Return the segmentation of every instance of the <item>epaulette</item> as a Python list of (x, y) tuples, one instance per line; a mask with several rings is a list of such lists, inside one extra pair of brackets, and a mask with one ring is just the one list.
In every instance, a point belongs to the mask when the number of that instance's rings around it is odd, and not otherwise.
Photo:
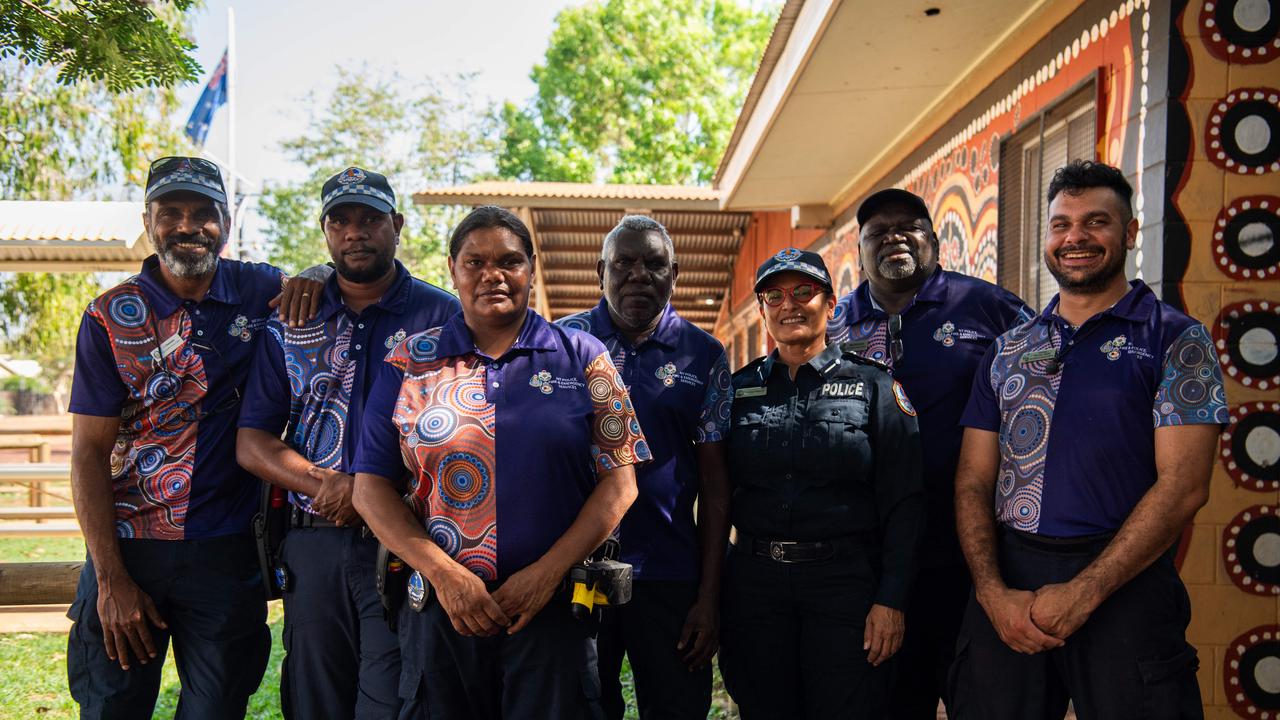
[(758, 376), (758, 369), (768, 357), (767, 355), (756, 358), (732, 373), (732, 378), (736, 379), (748, 373), (752, 373)]
[(840, 344), (843, 359), (850, 359), (863, 364), (869, 365), (887, 372), (891, 372), (891, 368), (886, 364), (876, 360), (863, 356), (854, 350), (854, 343), (845, 341)]

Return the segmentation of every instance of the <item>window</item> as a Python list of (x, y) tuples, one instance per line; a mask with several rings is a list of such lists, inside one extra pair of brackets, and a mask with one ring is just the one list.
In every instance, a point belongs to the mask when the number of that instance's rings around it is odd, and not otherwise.
[(760, 344), (760, 336), (761, 322), (758, 320), (752, 320), (747, 327), (747, 331), (746, 352), (747, 356), (746, 361), (749, 362), (762, 355)]
[(997, 275), (999, 284), (1017, 294), (1033, 307), (1041, 310), (1058, 291), (1057, 283), (1044, 267), (1043, 257), (1047, 203), (1045, 197), (1053, 173), (1073, 159), (1096, 160), (1096, 142), (1095, 81), (1091, 81), (1045, 112), (1030, 119), (1024, 127), (1002, 143), (1000, 151), (999, 234)]

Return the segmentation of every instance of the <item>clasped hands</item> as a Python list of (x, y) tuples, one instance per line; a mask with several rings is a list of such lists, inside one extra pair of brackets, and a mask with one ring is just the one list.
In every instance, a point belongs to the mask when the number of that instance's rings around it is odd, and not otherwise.
[(563, 577), (563, 573), (556, 573), (542, 562), (536, 562), (510, 576), (500, 587), (490, 593), (482, 579), (461, 565), (453, 563), (431, 578), (435, 596), (457, 632), (464, 636), (493, 636), (503, 632), (512, 635), (522, 630), (549, 601)]
[(1003, 642), (1018, 653), (1031, 654), (1063, 646), (1067, 638), (1082, 626), (1099, 603), (1085, 585), (1077, 579), (1068, 582), (1045, 585), (1034, 592), (1004, 588), (983, 595), (979, 600)]
[(339, 527), (356, 526), (362, 524), (362, 520), (352, 504), (352, 496), (354, 485), (354, 476), (340, 471), (313, 466), (308, 469), (307, 474), (321, 483), (320, 489), (312, 499), (311, 508), (322, 516), (332, 521)]

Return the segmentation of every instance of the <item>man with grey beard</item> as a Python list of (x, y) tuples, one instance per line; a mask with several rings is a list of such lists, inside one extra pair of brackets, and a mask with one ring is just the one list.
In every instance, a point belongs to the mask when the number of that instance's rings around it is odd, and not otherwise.
[[(218, 718), (243, 717), (248, 699), (260, 682), (270, 647), (264, 596), (249, 522), (257, 507), (259, 482), (235, 463), (236, 420), (256, 331), (263, 326), (285, 279), (276, 267), (219, 258), (231, 228), (225, 190), (217, 166), (201, 158), (169, 157), (151, 163), (143, 224), (157, 253), (145, 260), (140, 273), (94, 299), (84, 313), (78, 337), (70, 410), (73, 414), (72, 487), (76, 511), (89, 553), (68, 617), (75, 622), (69, 636), (67, 661), (70, 690), (84, 718), (151, 718), (168, 643), (173, 640), (181, 686), (179, 717)], [(298, 277), (289, 287), (309, 302), (309, 313), (289, 318), (294, 321), (312, 316), (322, 283)]]
[(906, 608), (904, 645), (894, 660), (898, 664), (892, 702), (894, 718), (934, 720), (939, 699), (951, 703), (945, 696), (946, 678), (971, 584), (956, 536), (952, 487), (963, 433), (958, 424), (974, 374), (988, 346), (1004, 331), (1030, 317), (1030, 310), (1014, 295), (990, 283), (939, 267), (939, 243), (925, 201), (908, 191), (890, 188), (870, 195), (855, 214), (860, 227), (860, 266), (865, 281), (838, 303), (828, 333), (830, 342), (845, 342), (852, 351), (887, 365), (917, 411), (924, 456), (923, 475), (926, 496), (927, 524), (917, 585)]

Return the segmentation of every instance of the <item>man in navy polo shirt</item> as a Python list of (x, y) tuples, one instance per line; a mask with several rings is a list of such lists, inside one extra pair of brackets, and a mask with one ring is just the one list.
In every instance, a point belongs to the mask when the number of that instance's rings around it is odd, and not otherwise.
[(855, 213), (860, 227), (860, 262), (865, 281), (838, 303), (828, 334), (831, 342), (845, 342), (852, 351), (887, 365), (916, 408), (924, 452), (923, 474), (928, 518), (919, 575), (905, 614), (906, 632), (897, 667), (891, 705), (895, 717), (905, 720), (933, 720), (940, 697), (945, 700), (946, 675), (954, 655), (955, 640), (969, 592), (969, 577), (956, 538), (953, 503), (955, 470), (962, 436), (959, 420), (967, 396), (957, 388), (968, 388), (986, 349), (1003, 332), (1031, 316), (1031, 311), (1015, 295), (985, 281), (939, 267), (938, 239), (924, 201), (908, 191), (890, 188), (871, 194)]
[(966, 428), (956, 483), (957, 525), (975, 585), (961, 631), (953, 675), (956, 718), (1062, 718), (1070, 699), (1083, 718), (1202, 718), (1195, 651), (1184, 639), (1190, 615), (1189, 599), (1174, 564), (1175, 541), (1206, 500), (1218, 433), (1228, 417), (1220, 368), (1207, 331), (1198, 322), (1160, 301), (1142, 281), (1126, 282), (1123, 265), (1139, 231), (1130, 209), (1132, 190), (1118, 169), (1080, 160), (1057, 170), (1050, 184), (1045, 264), (1062, 289), (1042, 314), (1002, 335), (986, 354), (962, 421)]
[[(624, 652), (629, 658), (636, 682), (636, 696), (641, 718), (705, 718), (710, 705), (711, 679), (710, 659), (718, 646), (720, 576), (728, 538), (728, 485), (722, 445), (730, 419), (730, 376), (723, 347), (715, 339), (679, 316), (668, 303), (679, 271), (670, 237), (663, 225), (645, 216), (627, 216), (606, 236), (597, 270), (604, 296), (595, 309), (559, 320), (560, 325), (589, 332), (603, 341), (629, 390), (655, 460), (637, 470), (638, 497), (621, 524), (622, 559), (633, 566), (635, 581), (631, 603), (607, 611), (597, 639), (603, 704), (608, 718), (622, 719), (625, 709), (619, 677)], [(693, 506), (697, 499), (698, 521), (695, 528)]]
[(352, 166), (329, 179), (323, 186), (320, 223), (337, 271), (325, 284), (318, 317), (303, 327), (289, 327), (273, 319), (260, 337), (239, 423), (237, 456), (244, 468), (289, 492), (292, 528), (281, 547), (281, 559), (290, 577), (285, 590), (285, 656), (280, 693), (285, 718), (396, 718), (401, 704), (397, 694), (401, 661), (396, 634), (386, 624), (375, 584), (377, 540), (363, 532), (351, 500), (354, 477), (349, 472), (373, 375), (388, 351), (408, 335), (441, 325), (460, 308), (455, 297), (412, 276), (394, 256), (405, 217), (395, 210), (395, 195), (384, 175)]
[[(172, 637), (182, 686), (178, 713), (184, 717), (221, 718), (242, 716), (265, 668), (270, 642), (250, 521), (257, 505), (257, 481), (234, 463), (234, 429), (254, 336), (267, 321), (270, 302), (281, 292), (282, 274), (274, 267), (218, 258), (230, 231), (226, 196), (217, 167), (201, 158), (171, 157), (154, 161), (147, 180), (144, 226), (157, 253), (144, 261), (141, 273), (93, 299), (84, 313), (78, 337), (70, 410), (73, 414), (72, 486), (77, 513), (89, 553), (69, 616), (75, 622), (68, 640), (69, 687), (85, 718), (149, 718), (158, 692), (164, 655)], [(304, 297), (318, 291), (319, 282), (294, 280)]]

